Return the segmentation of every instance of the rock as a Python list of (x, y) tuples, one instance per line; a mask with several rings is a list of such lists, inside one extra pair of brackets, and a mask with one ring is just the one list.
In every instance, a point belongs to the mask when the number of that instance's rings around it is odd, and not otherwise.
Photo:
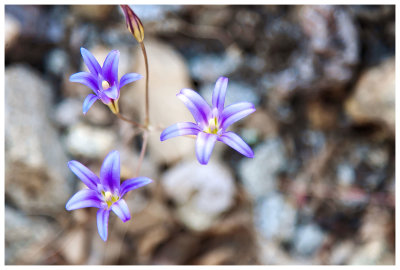
[(108, 5), (73, 5), (72, 7), (71, 5), (72, 11), (72, 12), (81, 17), (91, 20), (97, 20), (99, 21), (104, 20), (110, 16), (110, 14), (115, 7), (116, 6)]
[(163, 177), (161, 182), (166, 194), (177, 204), (177, 215), (182, 222), (191, 229), (197, 231), (203, 231), (210, 227), (219, 215), (230, 208), (233, 203), (235, 188), (233, 177), (227, 168), (221, 164), (216, 162), (209, 163), (206, 167), (200, 164), (196, 160), (180, 163), (166, 172)]
[(7, 206), (5, 206), (5, 264), (41, 264), (45, 255), (45, 245), (51, 243), (52, 239), (55, 237), (56, 229), (54, 225), (50, 223), (44, 218), (35, 217), (33, 218), (28, 217), (21, 212)]
[(297, 227), (295, 235), (293, 242), (294, 251), (302, 256), (309, 256), (313, 254), (321, 245), (324, 238), (324, 234), (321, 230), (318, 225), (312, 224), (302, 225)]
[(85, 261), (87, 254), (86, 249), (85, 251), (86, 243), (86, 239), (85, 232), (83, 229), (77, 228), (79, 229), (74, 229), (68, 232), (64, 239), (61, 246), (62, 246), (62, 250), (61, 251), (63, 255), (69, 264), (83, 264)]
[(255, 154), (253, 159), (244, 159), (240, 162), (238, 171), (242, 182), (246, 191), (250, 194), (252, 198), (256, 199), (267, 195), (268, 193), (276, 190), (276, 175), (286, 164), (285, 150), (282, 141), (278, 138), (268, 138), (254, 150)]
[(193, 57), (189, 60), (189, 64), (190, 72), (193, 78), (201, 81), (210, 83), (214, 82), (221, 76), (228, 76), (232, 73), (237, 69), (241, 62), (241, 54), (240, 50), (236, 47), (229, 47), (224, 55), (212, 54), (208, 54), (197, 55)]
[(21, 29), (21, 25), (18, 20), (11, 15), (5, 13), (5, 22), (4, 26), (5, 34), (4, 32), (5, 42), (5, 48), (6, 50), (14, 44), (18, 37), (20, 33)]
[(394, 57), (388, 59), (379, 65), (368, 70), (363, 73), (357, 83), (354, 90), (354, 94), (346, 101), (345, 105), (346, 111), (356, 124), (362, 124), (375, 121), (385, 123), (393, 133), (395, 129), (395, 61)]
[(386, 248), (384, 241), (380, 241), (376, 240), (377, 241), (372, 241), (360, 247), (356, 250), (354, 254), (351, 258), (349, 262), (350, 265), (367, 265), (380, 264), (380, 260), (383, 255), (384, 255)]
[[(179, 5), (130, 5), (131, 7), (143, 23), (147, 22), (151, 22), (158, 23), (164, 20), (169, 12), (173, 12), (176, 13), (183, 8)], [(121, 16), (123, 13), (121, 8), (121, 10)]]
[(340, 185), (345, 186), (352, 186), (355, 181), (356, 177), (354, 168), (349, 164), (345, 163), (342, 163), (338, 165), (336, 169), (337, 178)]
[(285, 200), (283, 196), (275, 192), (257, 202), (254, 214), (255, 224), (262, 236), (269, 240), (278, 240), (285, 241), (290, 240), (294, 232), (296, 220), (296, 212), (294, 208)]
[[(157, 128), (162, 127), (150, 134), (149, 139), (149, 153), (151, 158), (158, 162), (171, 163), (184, 157), (194, 157), (194, 140), (180, 137), (160, 142), (160, 134), (162, 129), (178, 122), (193, 121), (191, 114), (185, 106), (175, 95), (183, 88), (192, 88), (186, 65), (182, 57), (172, 48), (165, 44), (158, 41), (148, 40), (145, 43), (149, 61), (149, 75), (150, 81), (149, 85), (150, 117), (151, 125)], [(136, 110), (140, 115), (140, 119), (144, 120), (145, 104), (145, 77), (129, 86), (127, 86), (123, 95), (121, 94), (120, 102), (121, 110), (129, 115), (134, 115)], [(136, 60), (134, 71), (145, 76), (144, 61), (140, 49), (138, 49)]]
[(67, 99), (64, 99), (59, 103), (55, 109), (55, 113), (53, 115), (54, 121), (58, 124), (63, 127), (66, 127), (74, 125), (78, 122), (82, 114), (82, 102), (77, 99), (69, 98), (65, 98)]
[(110, 151), (114, 149), (117, 140), (115, 132), (111, 129), (107, 128), (95, 127), (87, 125), (83, 123), (79, 123), (71, 127), (70, 127), (64, 139), (67, 148), (69, 152), (74, 156), (80, 156), (88, 158), (96, 159), (100, 157), (105, 157)]
[(5, 106), (5, 122), (6, 126), (5, 137), (5, 153), (6, 159), (5, 168), (6, 194), (13, 203), (27, 213), (48, 212), (56, 212), (63, 211), (67, 200), (72, 191), (67, 180), (69, 172), (66, 164), (68, 160), (61, 145), (57, 132), (51, 124), (49, 120), (51, 113), (52, 95), (53, 91), (47, 82), (43, 80), (27, 66), (15, 65), (7, 68), (5, 74)]
[(356, 249), (352, 241), (344, 241), (339, 243), (333, 248), (333, 249), (331, 253), (329, 264), (336, 265), (340, 265), (347, 264), (349, 259)]
[(58, 76), (62, 76), (64, 74), (68, 71), (69, 64), (69, 56), (65, 50), (59, 49), (52, 49), (48, 54), (45, 59), (47, 72)]

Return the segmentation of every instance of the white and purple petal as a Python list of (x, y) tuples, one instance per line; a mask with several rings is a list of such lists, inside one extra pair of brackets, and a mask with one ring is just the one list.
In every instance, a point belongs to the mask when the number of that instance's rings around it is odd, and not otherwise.
[(226, 107), (225, 108), (222, 113), (220, 119), (221, 123), (220, 126), (222, 130), (226, 130), (230, 125), (252, 113), (256, 110), (253, 104), (252, 104), (248, 102), (239, 102), (241, 103), (236, 103)]
[(105, 79), (111, 84), (114, 84), (118, 82), (118, 70), (119, 56), (120, 54), (118, 50), (112, 50), (107, 56), (104, 62), (102, 70), (102, 74)]
[(120, 91), (119, 90), (115, 84), (113, 85), (107, 89), (105, 90), (103, 90), (103, 94), (104, 94), (109, 98), (115, 100), (119, 98)]
[(203, 132), (199, 132), (197, 136), (196, 145), (196, 155), (199, 162), (204, 165), (208, 163), (209, 160), (216, 141), (217, 139), (217, 135)]
[(100, 182), (99, 178), (89, 169), (78, 161), (73, 160), (68, 162), (68, 166), (73, 173), (88, 187), (93, 190), (97, 190), (97, 186)]
[(109, 191), (113, 193), (118, 190), (119, 190), (120, 184), (120, 159), (119, 152), (117, 151), (111, 151), (104, 160), (100, 171), (100, 180), (103, 186), (105, 187), (106, 191)]
[(98, 210), (97, 215), (97, 222), (98, 232), (102, 240), (105, 241), (107, 240), (108, 232), (108, 223), (110, 210), (106, 208), (102, 208)]
[(93, 94), (89, 94), (85, 99), (83, 103), (83, 114), (86, 114), (87, 112), (94, 103), (94, 102), (98, 100), (99, 98), (98, 96)]
[(112, 204), (111, 209), (123, 222), (129, 221), (131, 217), (128, 206), (125, 201), (125, 200), (122, 199)]
[(86, 65), (91, 73), (97, 77), (99, 73), (100, 75), (102, 70), (98, 62), (92, 54), (86, 49), (82, 47), (81, 48), (81, 54)]
[(211, 109), (209, 105), (207, 103), (198, 93), (193, 90), (185, 88), (180, 91), (181, 92), (177, 94), (177, 96), (186, 106), (189, 109), (193, 116), (195, 120), (201, 127), (202, 128), (206, 127), (208, 124), (208, 118), (211, 113)]
[(220, 77), (216, 82), (212, 97), (212, 103), (214, 107), (218, 109), (218, 111), (222, 111), (224, 108), (224, 104), (225, 98), (228, 82), (228, 78), (224, 77)]
[(245, 143), (243, 139), (233, 132), (229, 131), (230, 132), (225, 132), (217, 139), (220, 141), (226, 144), (237, 151), (243, 155), (247, 157), (252, 158), (254, 157), (254, 154), (251, 148)]
[(120, 81), (119, 88), (121, 88), (127, 84), (131, 83), (132, 82), (136, 81), (142, 78), (143, 76), (139, 74), (135, 73), (128, 73), (122, 76)]
[(79, 72), (71, 75), (69, 80), (72, 82), (80, 83), (85, 85), (92, 89), (96, 94), (98, 90), (98, 84), (97, 80), (91, 73), (85, 72)]
[(130, 191), (146, 185), (152, 182), (152, 180), (146, 177), (138, 177), (136, 178), (128, 179), (122, 182), (121, 186), (120, 187), (120, 197), (123, 197), (126, 193)]
[(90, 189), (83, 189), (74, 194), (66, 204), (66, 209), (69, 211), (82, 208), (93, 207), (100, 208), (102, 204), (102, 202), (97, 191)]
[(189, 122), (184, 122), (180, 123), (177, 123), (173, 125), (170, 126), (164, 130), (163, 131), (160, 136), (160, 140), (163, 141), (177, 136), (188, 135), (197, 135), (201, 130), (199, 126), (197, 124)]

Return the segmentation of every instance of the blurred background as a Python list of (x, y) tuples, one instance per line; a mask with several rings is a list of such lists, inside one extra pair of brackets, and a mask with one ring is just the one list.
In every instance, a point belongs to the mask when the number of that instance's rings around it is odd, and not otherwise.
[[(133, 218), (123, 224), (114, 214), (110, 215), (108, 242), (104, 243), (97, 233), (95, 208), (67, 212), (64, 204), (78, 190), (84, 187), (67, 167), (67, 161), (77, 159), (97, 174), (104, 158), (111, 149), (119, 150), (121, 157), (121, 178), (134, 178), (142, 139), (130, 125), (118, 119), (99, 101), (83, 116), (82, 103), (91, 90), (85, 86), (69, 82), (69, 75), (86, 69), (79, 52), (80, 46), (89, 49), (101, 63), (112, 48), (120, 51), (119, 77), (130, 71), (145, 75), (140, 47), (126, 28), (122, 10), (117, 6), (6, 6), (5, 12), (5, 264), (394, 264), (395, 230), (395, 6), (131, 6), (145, 25), (145, 40), (150, 66), (150, 106), (152, 123), (161, 127), (184, 121), (193, 121), (189, 112), (175, 96), (181, 88), (193, 88), (210, 101), (215, 81), (220, 75), (229, 77), (226, 105), (243, 100), (255, 103), (257, 111), (230, 128), (246, 140), (256, 153), (253, 159), (246, 158), (222, 143), (217, 143), (209, 165), (201, 166), (195, 158), (194, 140), (182, 136), (160, 143), (159, 132), (153, 132), (140, 174), (156, 180), (151, 184), (130, 193), (126, 198)], [(144, 119), (144, 79), (121, 88), (120, 111), (130, 119)]]

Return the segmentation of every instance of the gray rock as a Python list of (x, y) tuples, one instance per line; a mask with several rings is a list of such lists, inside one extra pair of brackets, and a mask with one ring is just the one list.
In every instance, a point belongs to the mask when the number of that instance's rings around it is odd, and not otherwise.
[[(140, 19), (142, 23), (151, 22), (158, 23), (164, 19), (166, 18), (168, 12), (177, 12), (182, 9), (182, 6), (178, 5), (132, 5), (131, 7), (132, 9)], [(121, 9), (121, 14), (123, 14), (122, 10)]]
[(57, 132), (48, 120), (51, 113), (52, 95), (52, 90), (46, 81), (44, 81), (28, 67), (19, 65), (7, 67), (5, 74), (5, 122), (6, 126), (5, 133), (5, 178), (6, 194), (15, 205), (28, 213), (44, 212), (51, 211), (58, 212), (63, 211), (65, 204), (71, 192), (71, 188), (66, 180), (69, 174), (67, 165), (68, 160), (60, 143)]
[(63, 99), (57, 106), (55, 109), (55, 113), (54, 113), (53, 117), (56, 123), (64, 127), (71, 126), (77, 123), (79, 120), (82, 114), (82, 103), (80, 100), (69, 98), (65, 99)]
[(55, 235), (56, 231), (56, 227), (43, 218), (31, 218), (16, 210), (6, 206), (5, 209), (5, 264), (39, 264), (44, 254), (44, 245), (50, 242)]
[(291, 204), (286, 201), (283, 196), (279, 194), (274, 192), (267, 197), (262, 199), (257, 203), (254, 215), (256, 227), (260, 232), (262, 236), (269, 240), (271, 239), (286, 240), (290, 240), (294, 232), (296, 220), (296, 211)]
[(285, 150), (282, 141), (278, 138), (271, 138), (256, 147), (255, 152), (254, 159), (243, 159), (239, 165), (239, 172), (240, 178), (247, 192), (255, 199), (265, 196), (269, 193), (276, 190), (276, 174), (282, 169), (283, 169), (287, 162), (285, 155)]
[(353, 167), (349, 164), (345, 163), (342, 163), (338, 165), (336, 169), (337, 178), (340, 185), (347, 186), (351, 186), (354, 182), (356, 178), (355, 171)]
[(241, 63), (242, 59), (241, 53), (239, 49), (235, 47), (232, 47), (227, 49), (226, 53), (222, 55), (211, 54), (207, 55), (198, 55), (194, 57), (189, 60), (189, 67), (192, 77), (198, 80), (207, 82), (211, 83), (216, 81), (219, 76), (227, 76), (236, 70)]
[(180, 163), (166, 172), (163, 177), (161, 183), (167, 194), (177, 205), (177, 215), (182, 222), (191, 229), (197, 231), (202, 231), (210, 227), (219, 215), (230, 208), (233, 203), (235, 191), (234, 179), (231, 173), (226, 167), (219, 163), (211, 162), (206, 166), (199, 164), (196, 160)]
[(394, 57), (388, 59), (379, 65), (368, 70), (362, 74), (354, 89), (354, 94), (346, 101), (345, 105), (346, 111), (355, 122), (360, 124), (373, 121), (382, 122), (386, 124), (394, 133), (395, 127), (395, 61)]
[(89, 158), (95, 159), (99, 157), (104, 157), (114, 148), (116, 141), (116, 135), (114, 131), (108, 128), (95, 127), (87, 125), (83, 123), (79, 123), (69, 128), (67, 133), (64, 139), (66, 147), (71, 154), (75, 156), (81, 156)]
[(61, 49), (54, 49), (50, 51), (46, 57), (46, 68), (49, 73), (60, 76), (64, 73), (67, 72), (69, 65), (69, 58), (68, 53)]
[(15, 42), (19, 35), (21, 31), (21, 25), (18, 20), (11, 15), (5, 13), (4, 31), (5, 43), (5, 48), (6, 50), (12, 46)]
[(311, 224), (303, 225), (299, 226), (296, 230), (293, 244), (294, 250), (297, 254), (304, 256), (309, 256), (313, 254), (321, 245), (324, 238), (324, 234), (318, 226), (312, 223)]

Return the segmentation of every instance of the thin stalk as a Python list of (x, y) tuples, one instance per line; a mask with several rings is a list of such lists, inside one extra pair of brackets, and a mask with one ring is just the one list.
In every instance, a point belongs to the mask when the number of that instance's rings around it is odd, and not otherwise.
[(138, 178), (140, 171), (141, 167), (144, 157), (145, 154), (148, 141), (148, 133), (146, 130), (143, 134), (143, 139), (142, 146), (141, 150), (137, 167), (136, 171), (136, 175)]
[(150, 116), (149, 115), (149, 69), (147, 53), (143, 42), (140, 42), (141, 47), (144, 58), (145, 64), (146, 73), (145, 98), (145, 119), (144, 124), (147, 128), (150, 122), (149, 121)]
[(114, 114), (120, 119), (129, 123), (135, 126), (135, 127), (139, 127), (140, 128), (145, 129), (145, 127), (143, 125), (132, 120), (127, 119), (126, 117), (119, 113)]

